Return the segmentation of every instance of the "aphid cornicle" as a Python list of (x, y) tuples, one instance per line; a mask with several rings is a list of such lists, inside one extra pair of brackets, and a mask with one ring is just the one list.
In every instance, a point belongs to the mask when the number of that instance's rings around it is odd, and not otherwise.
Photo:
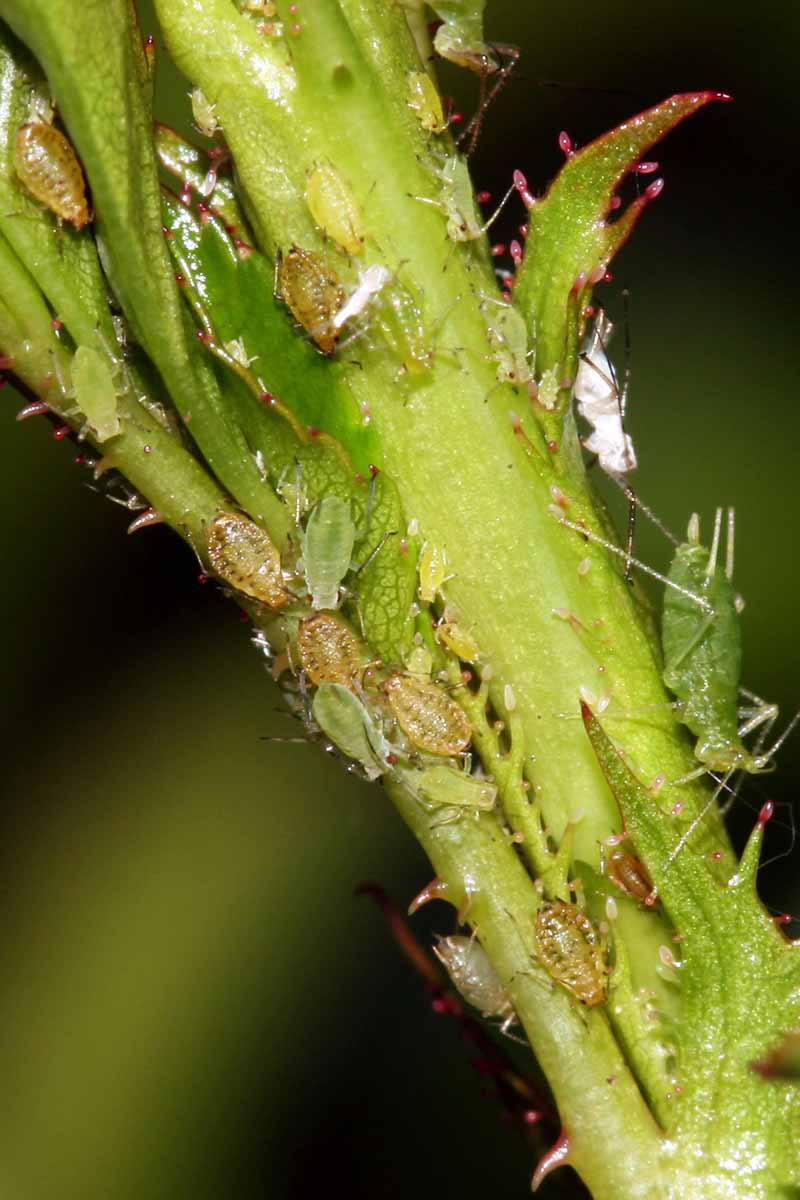
[(398, 724), (414, 747), (421, 751), (436, 755), (455, 756), (464, 752), (472, 739), (472, 728), (464, 711), (439, 685), (429, 678), (395, 672), (382, 682), (381, 689)]
[(328, 612), (318, 612), (300, 623), (297, 632), (297, 644), (301, 666), (312, 683), (318, 685), (324, 682), (336, 683), (351, 689), (360, 672), (363, 664), (361, 648), (358, 638), (348, 624), (336, 614)]
[(83, 171), (72, 144), (54, 125), (43, 122), (31, 122), (21, 126), (17, 131), (14, 150), (14, 167), (18, 178), (35, 199), (44, 204), (61, 220), (70, 222), (79, 231), (89, 223), (91, 216), (86, 197)]
[(284, 583), (279, 553), (267, 534), (248, 518), (240, 514), (220, 512), (210, 527), (207, 542), (208, 556), (214, 572), (227, 583), (240, 592), (273, 608), (282, 607), (290, 597)]
[(558, 901), (543, 904), (536, 913), (535, 930), (538, 955), (543, 966), (554, 980), (590, 1008), (606, 1001), (606, 970), (600, 934), (586, 914), (574, 904)]
[(333, 320), (346, 301), (346, 292), (318, 255), (297, 246), (292, 246), (291, 250), (279, 258), (276, 275), (280, 295), (298, 322), (307, 332), (321, 351), (328, 356), (334, 353), (339, 331)]

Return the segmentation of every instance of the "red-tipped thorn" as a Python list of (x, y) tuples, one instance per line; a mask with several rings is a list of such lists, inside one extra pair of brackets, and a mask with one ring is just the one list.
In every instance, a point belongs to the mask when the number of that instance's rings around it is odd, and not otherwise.
[(408, 908), (408, 915), (412, 915), (427, 903), (437, 899), (446, 900), (449, 889), (447, 883), (435, 876), (413, 899)]
[(523, 257), (523, 251), (520, 242), (513, 238), (509, 245), (509, 253), (516, 267), (521, 264)]
[(758, 816), (758, 825), (763, 828), (771, 819), (774, 813), (774, 802), (771, 800), (767, 800), (763, 805)]
[(560, 131), (558, 138), (558, 143), (559, 147), (566, 157), (570, 158), (574, 153), (572, 140), (566, 131)]
[(658, 178), (648, 185), (644, 192), (644, 197), (647, 202), (652, 201), (660, 195), (664, 188), (665, 182), (663, 178)]
[(128, 527), (126, 533), (130, 535), (144, 528), (158, 524), (163, 523), (163, 517), (152, 507), (146, 510), (133, 520)]
[(659, 165), (658, 162), (652, 161), (647, 161), (645, 162), (640, 162), (635, 169), (637, 174), (652, 174), (657, 170)]
[(568, 1162), (570, 1148), (569, 1137), (563, 1129), (561, 1134), (551, 1149), (544, 1154), (538, 1164), (534, 1173), (531, 1184), (531, 1191), (536, 1192), (543, 1181), (551, 1172)]
[(520, 196), (527, 209), (530, 209), (535, 204), (535, 198), (529, 189), (527, 179), (521, 170), (514, 170), (513, 175), (513, 184)]
[(33, 401), (25, 406), (17, 412), (15, 420), (19, 421), (23, 421), (37, 415), (41, 415), (50, 411), (49, 406), (42, 401)]

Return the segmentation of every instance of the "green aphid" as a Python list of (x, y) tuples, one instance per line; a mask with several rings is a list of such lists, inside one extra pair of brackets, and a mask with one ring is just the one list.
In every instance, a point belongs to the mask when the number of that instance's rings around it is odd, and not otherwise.
[(360, 699), (345, 686), (331, 682), (322, 682), (314, 697), (311, 711), (314, 720), (320, 729), (343, 754), (360, 764), (369, 779), (377, 778), (386, 771), (390, 747), (378, 725)]
[(492, 49), (483, 39), (483, 15), (487, 0), (439, 0), (430, 5), (442, 22), (434, 37), (434, 48), (440, 56), (458, 65), (483, 74), (497, 69), (497, 59)]
[(306, 583), (311, 596), (312, 607), (316, 610), (337, 608), (340, 598), (340, 587), (351, 566), (353, 549), (357, 534), (356, 527), (352, 517), (350, 503), (335, 496), (327, 496), (316, 505), (309, 516), (303, 536), (303, 560)]
[(480, 812), (494, 809), (497, 797), (497, 787), (489, 780), (473, 776), (451, 767), (442, 765), (425, 768), (421, 772), (413, 772), (415, 793), (425, 803), (436, 806), (455, 809), (458, 815), (465, 811)]
[(664, 658), (663, 680), (678, 700), (677, 712), (680, 719), (698, 738), (694, 754), (705, 770), (723, 773), (738, 769), (754, 773), (770, 767), (771, 753), (749, 752), (741, 739), (761, 726), (771, 727), (777, 715), (777, 707), (754, 698), (754, 706), (741, 713), (739, 701), (742, 657), (740, 615), (742, 604), (732, 584), (733, 554), (733, 510), (728, 510), (728, 550), (724, 569), (718, 561), (723, 510), (717, 510), (711, 550), (700, 544), (698, 515), (693, 515), (689, 523), (686, 542), (679, 544), (669, 570), (664, 596), (662, 639)]
[(118, 435), (121, 431), (116, 390), (110, 366), (106, 358), (91, 347), (79, 345), (73, 357), (71, 371), (75, 399), (78, 407), (85, 417), (91, 432), (98, 442), (102, 443)]

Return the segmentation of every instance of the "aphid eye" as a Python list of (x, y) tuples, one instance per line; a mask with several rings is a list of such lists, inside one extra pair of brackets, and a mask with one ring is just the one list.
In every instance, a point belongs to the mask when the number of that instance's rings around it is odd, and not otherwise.
[(284, 584), (279, 553), (267, 534), (248, 518), (240, 514), (221, 512), (208, 530), (207, 548), (210, 563), (215, 573), (236, 590), (273, 608), (279, 608), (289, 600), (289, 594)]
[(575, 905), (560, 901), (543, 904), (537, 912), (535, 922), (536, 943), (540, 961), (552, 978), (589, 1007), (603, 1003), (606, 998), (606, 968), (602, 952), (600, 935), (586, 914)]
[(33, 197), (45, 205), (61, 220), (70, 222), (78, 230), (82, 229), (91, 219), (85, 192), (85, 183), (82, 169), (72, 144), (57, 128), (44, 122), (31, 122), (20, 127), (17, 132), (14, 150), (14, 165), (17, 176)]

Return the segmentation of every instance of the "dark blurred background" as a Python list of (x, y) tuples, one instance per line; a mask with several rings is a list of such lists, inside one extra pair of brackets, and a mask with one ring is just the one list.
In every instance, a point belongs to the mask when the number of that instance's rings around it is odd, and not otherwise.
[[(337, 1188), (354, 1198), (525, 1195), (532, 1155), (482, 1090), (456, 1029), (432, 1011), (369, 900), (353, 898), (355, 884), (374, 876), (405, 904), (431, 873), (379, 791), (358, 783), (310, 748), (263, 738), (294, 734), (234, 608), (198, 581), (193, 556), (162, 528), (125, 538), (128, 514), (94, 495), (44, 421), (16, 425), (14, 397), (0, 396), (4, 456), (2, 529), (5, 731), (0, 982), (0, 1175), (5, 1193), (33, 1200), (261, 1197), (300, 1200)], [(494, 107), (473, 168), (477, 185), (499, 194), (516, 166), (541, 190), (562, 161), (556, 138), (563, 128), (578, 146), (673, 91), (713, 88), (733, 92), (736, 104), (714, 106), (692, 119), (656, 152), (667, 187), (618, 261), (603, 300), (618, 318), (623, 286), (630, 288), (631, 426), (640, 455), (637, 488), (662, 517), (679, 530), (695, 508), (708, 520), (716, 503), (737, 505), (737, 584), (745, 596), (746, 683), (790, 713), (800, 702), (796, 377), (797, 6), (715, 6), (691, 2), (527, 4), (489, 0), (489, 34), (524, 49), (517, 76)], [(733, 817), (739, 837), (766, 796), (779, 801), (767, 855), (787, 853), (800, 760), (800, 734), (783, 750), (781, 773), (750, 782)], [(763, 892), (776, 908), (800, 911), (795, 858), (775, 862), (762, 875)], [(184, 110), (185, 85), (164, 73), (160, 109), (174, 120)], [(445, 87), (469, 113), (474, 81), (445, 71)], [(657, 535), (642, 526), (639, 551), (664, 567), (669, 554)], [(430, 917), (442, 932), (452, 931), (448, 911)], [(145, 5), (143, 30), (158, 32)]]

